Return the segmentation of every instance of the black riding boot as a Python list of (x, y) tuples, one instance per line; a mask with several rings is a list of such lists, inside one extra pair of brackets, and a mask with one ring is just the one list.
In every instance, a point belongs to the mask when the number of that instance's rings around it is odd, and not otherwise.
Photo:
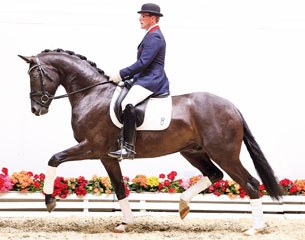
[(134, 107), (132, 104), (128, 104), (125, 109), (123, 113), (123, 130), (122, 128), (123, 136), (123, 140), (121, 145), (121, 149), (118, 150), (114, 152), (110, 152), (108, 155), (114, 158), (125, 159), (133, 159), (136, 152), (135, 151), (136, 131), (136, 115)]

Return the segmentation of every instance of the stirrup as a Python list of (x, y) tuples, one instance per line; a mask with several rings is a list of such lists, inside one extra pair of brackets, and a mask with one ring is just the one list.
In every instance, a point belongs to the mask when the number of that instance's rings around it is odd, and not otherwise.
[(129, 159), (133, 160), (136, 153), (136, 152), (132, 150), (125, 147), (122, 148), (114, 152), (112, 152), (108, 153), (108, 156), (115, 158), (119, 159), (117, 160)]

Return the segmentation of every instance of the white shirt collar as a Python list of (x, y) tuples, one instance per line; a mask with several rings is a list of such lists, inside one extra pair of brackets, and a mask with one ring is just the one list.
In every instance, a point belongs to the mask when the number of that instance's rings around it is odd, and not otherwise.
[(153, 27), (158, 26), (160, 25), (158, 24), (154, 24), (156, 25), (153, 25), (148, 29), (146, 33), (148, 33)]

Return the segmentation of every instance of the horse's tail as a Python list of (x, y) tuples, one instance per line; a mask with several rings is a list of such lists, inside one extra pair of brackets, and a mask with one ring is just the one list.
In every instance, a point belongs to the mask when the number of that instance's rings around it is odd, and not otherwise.
[(271, 167), (268, 162), (259, 146), (251, 132), (246, 122), (241, 113), (240, 113), (243, 123), (243, 127), (244, 131), (243, 140), (250, 155), (253, 161), (255, 168), (261, 179), (265, 187), (269, 194), (272, 199), (280, 200), (283, 193), (281, 187), (280, 187), (277, 179)]

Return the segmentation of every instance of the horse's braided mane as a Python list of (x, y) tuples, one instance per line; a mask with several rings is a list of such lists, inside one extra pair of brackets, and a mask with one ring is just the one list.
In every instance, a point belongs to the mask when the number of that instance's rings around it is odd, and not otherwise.
[(46, 49), (40, 53), (56, 52), (62, 52), (66, 53), (70, 55), (77, 56), (79, 59), (87, 61), (92, 67), (96, 68), (99, 73), (103, 75), (105, 74), (104, 71), (97, 67), (96, 63), (89, 60), (84, 56), (79, 54), (74, 53), (73, 51), (65, 50), (58, 48), (59, 49), (49, 50), (51, 49)]

